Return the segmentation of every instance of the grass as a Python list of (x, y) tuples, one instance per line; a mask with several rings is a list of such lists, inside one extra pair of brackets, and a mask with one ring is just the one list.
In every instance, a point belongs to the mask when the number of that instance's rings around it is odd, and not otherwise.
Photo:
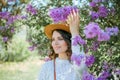
[(22, 62), (10, 62), (0, 63), (0, 80), (37, 80), (38, 75), (41, 65), (45, 62), (43, 60), (35, 59), (31, 59), (33, 60), (29, 60)]

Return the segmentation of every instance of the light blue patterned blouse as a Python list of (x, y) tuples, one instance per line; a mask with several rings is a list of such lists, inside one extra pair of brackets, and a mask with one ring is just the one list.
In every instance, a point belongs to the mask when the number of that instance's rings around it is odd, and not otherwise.
[[(70, 62), (69, 60), (65, 60), (58, 58), (56, 58), (56, 80), (81, 80), (82, 74), (83, 71), (87, 70), (87, 68), (85, 64), (85, 61), (83, 60), (80, 65), (81, 66), (77, 66), (74, 62)], [(51, 61), (49, 61), (44, 64), (43, 65), (40, 70), (39, 76), (38, 80), (54, 80), (54, 64), (53, 66), (54, 62), (52, 59)], [(74, 53), (78, 55), (80, 54), (84, 55), (85, 54), (82, 49), (82, 52), (80, 49), (81, 46), (79, 44), (75, 46), (71, 45), (72, 47), (72, 53)], [(74, 40), (74, 37), (72, 37), (72, 44)]]

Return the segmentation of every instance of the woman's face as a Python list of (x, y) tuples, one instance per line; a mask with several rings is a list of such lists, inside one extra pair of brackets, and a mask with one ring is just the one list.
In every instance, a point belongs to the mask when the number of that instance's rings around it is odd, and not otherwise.
[(52, 46), (55, 53), (60, 54), (61, 53), (65, 53), (68, 48), (67, 44), (63, 38), (60, 34), (59, 32), (55, 31), (54, 30), (52, 37)]

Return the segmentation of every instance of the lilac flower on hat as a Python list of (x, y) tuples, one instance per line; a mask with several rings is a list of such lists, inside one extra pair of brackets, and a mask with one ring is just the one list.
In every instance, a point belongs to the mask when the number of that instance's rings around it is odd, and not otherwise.
[(52, 9), (49, 11), (49, 15), (55, 23), (62, 22), (66, 20), (68, 15), (69, 15), (72, 10), (73, 10), (77, 11), (77, 7), (71, 6), (66, 6), (64, 7), (56, 8)]
[(91, 22), (85, 27), (84, 32), (86, 36), (86, 38), (92, 38), (96, 37), (99, 33), (101, 29), (100, 28), (98, 24), (93, 22)]

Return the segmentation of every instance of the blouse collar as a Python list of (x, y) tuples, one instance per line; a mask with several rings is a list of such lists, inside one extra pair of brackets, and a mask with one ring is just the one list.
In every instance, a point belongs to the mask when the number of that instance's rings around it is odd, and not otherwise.
[(65, 63), (69, 63), (71, 62), (67, 59), (61, 59), (57, 57), (56, 60), (56, 62), (63, 64)]

